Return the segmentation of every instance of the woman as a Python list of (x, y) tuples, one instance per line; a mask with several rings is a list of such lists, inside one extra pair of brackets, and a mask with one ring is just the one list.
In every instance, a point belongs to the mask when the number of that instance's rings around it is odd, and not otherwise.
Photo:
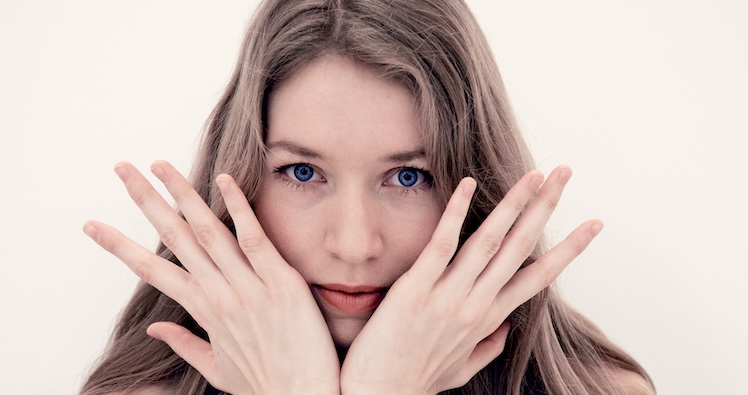
[(546, 253), (540, 245), (541, 232), (572, 172), (564, 166), (553, 171), (546, 180), (536, 171), (514, 121), (496, 66), (474, 19), (462, 1), (371, 1), (278, 1), (263, 2), (248, 30), (237, 67), (227, 90), (211, 116), (190, 184), (166, 162), (156, 162), (151, 169), (174, 197), (185, 220), (167, 205), (133, 166), (122, 162), (115, 169), (137, 204), (159, 232), (163, 244), (154, 255), (103, 224), (89, 221), (83, 229), (106, 249), (121, 259), (144, 280), (123, 314), (106, 353), (84, 387), (83, 394), (137, 393), (197, 394), (210, 393), (355, 393), (574, 394), (654, 393), (646, 372), (581, 316), (569, 308), (546, 286), (603, 228), (598, 220), (587, 221)]

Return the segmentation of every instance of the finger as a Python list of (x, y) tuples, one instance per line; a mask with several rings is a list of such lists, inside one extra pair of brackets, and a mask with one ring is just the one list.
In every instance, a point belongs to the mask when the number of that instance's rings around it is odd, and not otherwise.
[(146, 331), (148, 335), (156, 339), (164, 342), (180, 357), (197, 370), (214, 386), (219, 385), (220, 377), (211, 345), (185, 328), (173, 322), (157, 322), (150, 325)]
[(115, 171), (125, 185), (130, 196), (156, 230), (165, 246), (175, 254), (190, 273), (195, 274), (197, 281), (220, 281), (220, 274), (208, 255), (197, 242), (189, 226), (174, 210), (153, 187), (137, 169), (129, 163), (122, 162), (115, 165)]
[(115, 229), (104, 224), (94, 221), (88, 221), (84, 226), (83, 231), (98, 244), (126, 264), (140, 279), (156, 288), (174, 300), (187, 309), (190, 307), (190, 296), (197, 292), (191, 285), (190, 274), (173, 263), (158, 256), (128, 238)]
[(164, 161), (155, 161), (151, 168), (153, 174), (161, 180), (174, 199), (187, 220), (192, 233), (196, 241), (208, 255), (210, 260), (218, 267), (227, 280), (235, 285), (254, 286), (250, 281), (256, 277), (246, 258), (237, 244), (234, 236), (230, 231), (216, 216), (186, 179), (170, 164)]
[(463, 245), (447, 271), (449, 276), (447, 283), (452, 293), (459, 292), (464, 295), (470, 291), (476, 279), (496, 254), (500, 248), (508, 231), (529, 201), (543, 182), (543, 175), (536, 170), (528, 173), (520, 179), (515, 186), (511, 188), (497, 206)]
[(488, 264), (486, 268), (476, 281), (471, 293), (480, 300), (491, 300), (506, 282), (514, 275), (521, 265), (533, 252), (551, 215), (557, 206), (564, 188), (571, 176), (571, 169), (566, 166), (558, 166), (549, 176), (534, 199), (530, 203), (527, 208), (504, 240), (500, 249)]
[(457, 375), (453, 384), (456, 388), (464, 385), (481, 370), (486, 367), (489, 363), (495, 359), (504, 351), (510, 327), (510, 323), (506, 320), (490, 335), (478, 343)]
[(423, 279), (425, 283), (432, 284), (437, 281), (455, 253), (459, 243), (459, 238), (463, 222), (468, 211), (471, 199), (476, 187), (476, 182), (471, 178), (464, 178), (458, 185), (450, 199), (440, 220), (430, 240), (419, 257), (408, 272), (417, 278)]
[(216, 181), (225, 203), (234, 223), (238, 247), (246, 257), (261, 280), (268, 283), (277, 283), (285, 280), (283, 269), (291, 269), (291, 266), (287, 264), (265, 233), (254, 212), (250, 206), (245, 195), (233, 178), (226, 174), (222, 174), (217, 177)]
[(598, 219), (593, 219), (582, 224), (565, 239), (554, 247), (532, 264), (518, 271), (497, 295), (495, 305), (501, 315), (505, 316), (542, 290), (549, 286), (572, 261), (583, 252), (603, 228), (603, 223)]

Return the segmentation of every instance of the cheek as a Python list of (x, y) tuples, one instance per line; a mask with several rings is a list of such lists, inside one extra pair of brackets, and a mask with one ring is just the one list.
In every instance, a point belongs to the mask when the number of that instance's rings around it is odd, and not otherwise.
[(318, 222), (314, 220), (314, 216), (308, 208), (302, 207), (289, 200), (287, 191), (278, 191), (271, 187), (263, 187), (260, 192), (253, 206), (256, 215), (266, 234), (275, 247), (288, 263), (308, 279), (305, 268), (299, 266), (310, 259), (302, 259), (305, 255), (319, 249), (320, 241), (314, 239), (314, 235), (321, 235)]
[(412, 206), (390, 211), (387, 215), (385, 238), (388, 251), (398, 264), (401, 274), (409, 269), (429, 242), (438, 223), (441, 213), (436, 204), (426, 203), (417, 207)]

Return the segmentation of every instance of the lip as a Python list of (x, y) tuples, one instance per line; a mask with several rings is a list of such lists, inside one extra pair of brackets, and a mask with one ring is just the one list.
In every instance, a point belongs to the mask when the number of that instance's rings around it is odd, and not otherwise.
[(314, 285), (313, 289), (318, 296), (329, 306), (340, 312), (350, 314), (361, 313), (370, 311), (376, 308), (382, 301), (386, 293), (387, 289), (383, 287), (360, 285), (362, 286), (353, 286), (338, 284), (325, 284), (321, 285)]

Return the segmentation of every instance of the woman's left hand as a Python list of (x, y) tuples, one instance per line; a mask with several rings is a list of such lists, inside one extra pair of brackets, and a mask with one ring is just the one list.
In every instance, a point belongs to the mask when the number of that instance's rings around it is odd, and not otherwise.
[(509, 192), (455, 256), (461, 229), (476, 183), (471, 179), (462, 180), (449, 202), (431, 240), (412, 267), (393, 284), (386, 297), (350, 347), (341, 371), (341, 388), (344, 393), (410, 393), (431, 394), (462, 386), (503, 351), (509, 328), (507, 318), (513, 310), (552, 283), (564, 268), (585, 249), (602, 228), (600, 220), (591, 220), (580, 226), (565, 239), (532, 264), (520, 270), (520, 266), (533, 251), (551, 214), (556, 206), (571, 174), (569, 167), (560, 167), (552, 172), (545, 184), (539, 171), (528, 172)]

